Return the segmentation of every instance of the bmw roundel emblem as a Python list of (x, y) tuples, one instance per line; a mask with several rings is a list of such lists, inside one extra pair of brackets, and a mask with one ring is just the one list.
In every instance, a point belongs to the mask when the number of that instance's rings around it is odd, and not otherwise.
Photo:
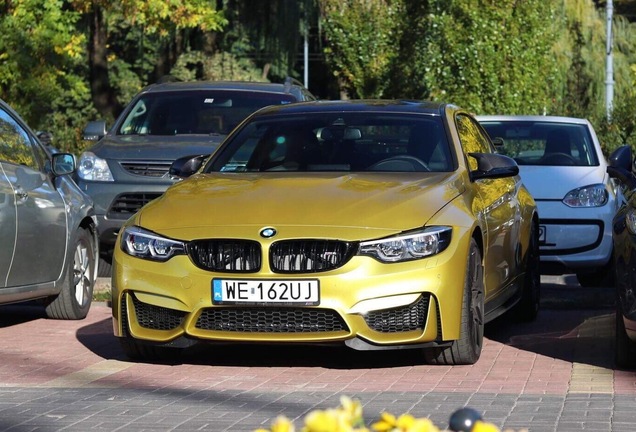
[(265, 238), (270, 238), (276, 235), (276, 230), (273, 228), (264, 228), (260, 231), (260, 235)]

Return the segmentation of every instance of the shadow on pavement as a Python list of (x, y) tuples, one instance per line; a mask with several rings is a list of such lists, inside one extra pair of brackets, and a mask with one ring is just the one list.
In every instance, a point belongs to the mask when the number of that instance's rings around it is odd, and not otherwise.
[[(614, 337), (613, 288), (585, 288), (566, 280), (567, 285), (557, 282), (553, 283), (542, 281), (542, 309), (534, 322), (527, 323), (519, 322), (507, 314), (486, 325), (485, 338), (526, 351), (567, 361), (613, 368), (613, 341)], [(423, 364), (422, 350), (410, 349), (391, 351), (355, 351), (339, 345), (311, 345), (216, 344), (198, 346), (185, 350), (178, 363), (194, 365), (284, 367), (299, 366), (338, 369), (368, 369), (419, 365)], [(77, 332), (78, 340), (101, 358), (128, 361), (117, 340), (112, 334), (112, 321), (108, 319), (81, 327)], [(168, 361), (158, 361), (157, 364), (176, 364)], [(7, 320), (3, 317), (0, 326)]]

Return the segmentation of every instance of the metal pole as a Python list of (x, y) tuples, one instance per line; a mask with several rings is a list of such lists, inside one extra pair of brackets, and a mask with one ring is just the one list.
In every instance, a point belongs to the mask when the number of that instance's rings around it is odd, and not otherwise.
[(309, 72), (308, 69), (308, 63), (309, 63), (308, 59), (309, 55), (308, 32), (308, 25), (306, 25), (304, 33), (304, 84), (305, 88), (309, 88), (308, 79)]
[(613, 106), (613, 93), (614, 89), (613, 68), (613, 42), (612, 29), (613, 7), (613, 0), (607, 0), (606, 9), (607, 20), (606, 25), (606, 30), (607, 34), (606, 39), (606, 82), (605, 80), (606, 87), (606, 111), (607, 119), (610, 120)]

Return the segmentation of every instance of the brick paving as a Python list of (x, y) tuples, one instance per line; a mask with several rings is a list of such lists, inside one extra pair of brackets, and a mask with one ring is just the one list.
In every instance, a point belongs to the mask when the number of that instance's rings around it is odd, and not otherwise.
[(396, 414), (408, 412), (420, 417), (429, 417), (442, 429), (453, 411), (467, 405), (481, 412), (487, 420), (502, 428), (536, 431), (636, 431), (636, 372), (613, 369), (613, 311), (597, 297), (607, 298), (606, 291), (576, 291), (571, 286), (543, 284), (545, 306), (535, 323), (520, 324), (505, 318), (487, 325), (485, 346), (480, 360), (475, 365), (454, 367), (422, 365), (417, 351), (358, 352), (332, 347), (219, 346), (194, 349), (177, 364), (134, 363), (125, 358), (112, 334), (109, 306), (95, 302), (88, 317), (81, 321), (55, 321), (43, 319), (40, 309), (30, 306), (4, 306), (0, 310), (0, 430), (21, 432), (34, 431), (249, 431), (269, 425), (281, 413), (294, 420), (299, 431), (304, 417), (310, 410), (336, 407), (342, 394), (361, 400), (367, 421), (376, 421), (383, 410)]

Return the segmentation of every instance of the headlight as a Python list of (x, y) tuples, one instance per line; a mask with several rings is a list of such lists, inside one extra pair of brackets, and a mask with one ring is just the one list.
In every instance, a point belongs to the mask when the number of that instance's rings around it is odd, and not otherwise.
[(166, 238), (136, 226), (124, 228), (121, 239), (121, 248), (126, 254), (140, 258), (157, 261), (166, 261), (176, 255), (185, 254), (185, 244), (179, 241)]
[(608, 200), (608, 192), (603, 184), (596, 184), (575, 189), (567, 193), (563, 201), (563, 203), (570, 207), (599, 207), (605, 205)]
[(630, 208), (626, 213), (625, 218), (625, 223), (627, 228), (630, 233), (635, 234), (636, 234), (636, 212), (634, 208)]
[(437, 226), (439, 227), (431, 227), (415, 232), (406, 233), (382, 239), (362, 242), (359, 247), (358, 255), (363, 255), (370, 256), (382, 262), (391, 263), (419, 259), (439, 253), (446, 249), (450, 242), (452, 230), (452, 227)]
[(77, 171), (80, 178), (84, 180), (99, 181), (110, 182), (114, 181), (113, 177), (106, 160), (98, 157), (92, 152), (84, 152), (80, 158)]

